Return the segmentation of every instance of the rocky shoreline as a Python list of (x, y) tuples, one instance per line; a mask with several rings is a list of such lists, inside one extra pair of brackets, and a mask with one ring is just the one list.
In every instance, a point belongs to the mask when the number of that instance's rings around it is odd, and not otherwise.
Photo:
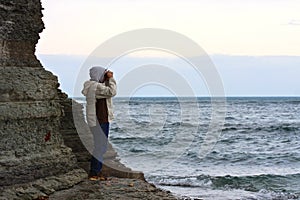
[(55, 199), (68, 200), (93, 199), (104, 199), (111, 200), (120, 199), (125, 200), (140, 199), (147, 200), (147, 199), (151, 200), (156, 199), (173, 200), (177, 199), (173, 195), (166, 191), (159, 189), (153, 185), (146, 182), (138, 179), (116, 178), (110, 178), (106, 181), (95, 181), (91, 182), (86, 180), (82, 182), (70, 189), (57, 192), (52, 195), (51, 194), (49, 199), (57, 200)]
[(44, 199), (61, 200), (72, 200), (105, 199), (109, 200), (122, 199), (150, 199), (148, 200), (157, 199), (171, 200), (182, 199), (188, 199), (190, 198), (176, 197), (168, 191), (162, 190), (147, 182), (139, 179), (108, 177), (108, 180), (104, 181), (92, 181), (88, 180), (86, 173), (80, 169), (69, 173), (64, 174), (66, 175), (48, 177), (44, 179), (37, 180), (31, 183), (21, 184), (2, 188), (0, 199), (3, 200), (19, 199), (26, 200), (40, 200)]
[[(106, 181), (90, 181), (87, 176), (87, 172), (81, 168), (76, 169), (64, 174), (42, 178), (31, 182), (2, 187), (0, 190), (0, 200), (22, 199), (23, 200), (40, 200), (44, 199), (63, 200), (107, 199), (109, 200), (120, 199), (163, 199), (167, 200), (184, 199), (189, 199), (182, 197), (176, 197), (168, 191), (162, 190), (144, 180), (143, 174), (139, 172), (129, 172), (129, 169), (122, 165), (116, 157), (113, 158), (107, 155), (117, 155), (111, 145), (105, 159), (111, 161), (110, 167), (106, 166), (104, 168), (104, 172), (106, 175), (110, 175)], [(119, 168), (125, 167), (123, 172), (116, 169), (112, 170), (111, 165), (113, 163), (117, 164)]]

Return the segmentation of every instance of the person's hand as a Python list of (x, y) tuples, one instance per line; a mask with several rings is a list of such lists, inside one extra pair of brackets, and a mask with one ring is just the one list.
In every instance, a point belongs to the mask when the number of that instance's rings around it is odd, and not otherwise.
[(107, 71), (106, 75), (108, 79), (113, 77), (113, 72), (111, 71)]

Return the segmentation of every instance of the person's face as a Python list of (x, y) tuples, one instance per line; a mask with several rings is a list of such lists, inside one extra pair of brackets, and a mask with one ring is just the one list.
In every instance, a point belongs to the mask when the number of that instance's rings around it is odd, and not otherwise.
[(113, 77), (113, 72), (111, 71), (107, 71), (106, 74), (107, 77), (109, 78)]

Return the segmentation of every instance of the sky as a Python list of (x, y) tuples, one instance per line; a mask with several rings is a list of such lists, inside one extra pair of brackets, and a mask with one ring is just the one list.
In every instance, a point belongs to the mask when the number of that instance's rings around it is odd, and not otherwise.
[[(58, 76), (62, 89), (72, 96), (77, 76), (83, 63), (93, 50), (110, 38), (127, 31), (143, 28), (160, 28), (174, 31), (184, 35), (198, 44), (208, 54), (219, 73), (224, 85), (225, 94), (229, 96), (300, 96), (300, 80), (297, 76), (300, 72), (300, 0), (212, 0), (208, 1), (200, 0), (113, 0), (109, 1), (99, 0), (42, 0), (45, 28), (37, 45), (36, 50), (38, 56), (45, 68), (53, 72)], [(135, 62), (133, 58), (142, 59), (152, 62), (155, 56), (155, 62), (176, 66), (177, 73), (181, 73), (178, 58), (159, 52), (140, 51), (124, 57), (119, 63), (128, 68)], [(171, 92), (157, 86), (147, 87), (136, 93), (140, 95), (167, 95)], [(201, 87), (203, 80), (198, 83), (194, 80), (189, 83), (197, 95), (206, 95), (205, 86)], [(115, 68), (116, 79), (123, 77), (126, 70)], [(194, 74), (192, 67), (186, 66), (184, 70)], [(163, 60), (167, 57), (173, 61), (167, 62)], [(147, 76), (145, 73), (140, 76)]]

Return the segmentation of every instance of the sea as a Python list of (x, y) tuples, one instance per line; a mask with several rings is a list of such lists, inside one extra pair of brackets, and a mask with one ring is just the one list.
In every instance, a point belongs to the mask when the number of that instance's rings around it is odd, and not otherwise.
[[(114, 112), (115, 118), (110, 127), (109, 140), (117, 151), (122, 162), (127, 166), (135, 170), (144, 172), (147, 181), (154, 184), (160, 188), (171, 191), (174, 195), (184, 198), (210, 200), (279, 200), (300, 199), (300, 97), (227, 97), (224, 104), (214, 106), (214, 99), (207, 97), (187, 98), (165, 97), (140, 97), (122, 98), (114, 98)], [(207, 147), (207, 151), (203, 151), (203, 146)], [(220, 108), (220, 115), (216, 114)], [(222, 123), (213, 123), (217, 121)]]

